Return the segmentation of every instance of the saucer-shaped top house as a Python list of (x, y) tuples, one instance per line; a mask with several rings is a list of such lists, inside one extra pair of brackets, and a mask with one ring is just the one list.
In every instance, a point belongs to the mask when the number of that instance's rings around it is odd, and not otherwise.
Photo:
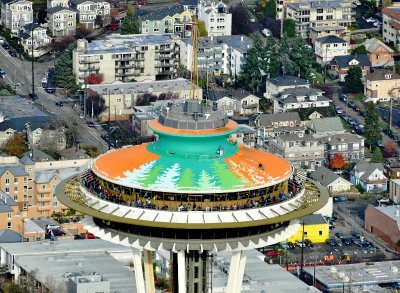
[[(227, 292), (240, 292), (246, 258), (246, 250), (266, 246), (285, 240), (297, 231), (300, 225), (298, 219), (323, 207), (328, 200), (328, 194), (319, 184), (296, 176), (292, 167), (286, 160), (273, 154), (239, 145), (235, 140), (236, 122), (229, 120), (224, 111), (213, 111), (197, 100), (168, 105), (156, 119), (150, 122), (149, 126), (157, 137), (157, 141), (110, 151), (94, 159), (89, 169), (78, 177), (70, 178), (58, 186), (56, 193), (60, 201), (85, 215), (86, 228), (98, 237), (117, 243), (133, 247), (134, 255), (135, 273), (138, 292), (154, 292), (151, 251), (162, 250), (171, 252), (174, 292), (212, 292), (210, 255), (214, 252), (224, 250), (232, 251)], [(144, 256), (144, 277), (142, 271), (142, 252)]]

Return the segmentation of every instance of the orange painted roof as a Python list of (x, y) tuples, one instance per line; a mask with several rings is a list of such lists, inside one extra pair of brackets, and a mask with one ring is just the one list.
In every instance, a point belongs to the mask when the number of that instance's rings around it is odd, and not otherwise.
[(187, 193), (211, 193), (241, 191), (255, 189), (272, 185), (287, 179), (292, 173), (291, 165), (284, 159), (273, 154), (254, 149), (241, 146), (239, 151), (231, 157), (224, 158), (200, 159), (193, 157), (187, 158), (171, 156), (160, 156), (149, 152), (146, 148), (149, 144), (143, 144), (117, 150), (101, 155), (94, 161), (92, 168), (95, 173), (104, 179), (121, 185), (139, 189)]
[(237, 128), (237, 124), (235, 121), (229, 120), (229, 122), (223, 127), (218, 128), (214, 129), (192, 130), (182, 129), (178, 129), (165, 126), (159, 123), (157, 118), (149, 122), (149, 126), (153, 129), (162, 132), (180, 135), (206, 135), (219, 134), (231, 131)]

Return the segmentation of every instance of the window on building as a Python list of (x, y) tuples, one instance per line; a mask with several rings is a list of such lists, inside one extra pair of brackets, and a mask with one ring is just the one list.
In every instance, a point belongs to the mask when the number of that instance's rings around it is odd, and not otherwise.
[(323, 235), (323, 231), (320, 230), (319, 232), (319, 236), (322, 236)]
[(320, 21), (321, 20), (323, 20), (323, 16), (317, 16), (317, 18), (316, 19)]
[(25, 202), (23, 205), (23, 210), (27, 210), (27, 204)]
[(8, 212), (8, 219), (12, 218), (12, 212)]
[(18, 183), (18, 177), (14, 177), (14, 183)]
[(5, 184), (10, 184), (10, 179), (8, 178), (5, 179)]
[(14, 192), (18, 192), (18, 187), (16, 185), (14, 188)]
[(8, 222), (7, 225), (7, 229), (12, 229), (12, 225), (11, 222)]
[(332, 20), (333, 19), (333, 15), (327, 15), (326, 18), (328, 20)]
[(317, 13), (323, 13), (323, 9), (317, 9)]

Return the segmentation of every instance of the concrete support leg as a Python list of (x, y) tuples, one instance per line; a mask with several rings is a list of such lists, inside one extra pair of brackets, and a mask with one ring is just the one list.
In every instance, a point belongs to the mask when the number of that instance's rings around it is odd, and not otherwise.
[(242, 283), (244, 272), (247, 256), (247, 252), (245, 251), (239, 251), (237, 252), (233, 252), (232, 255), (230, 265), (229, 273), (228, 277), (227, 292), (234, 293), (240, 293), (241, 291)]
[(178, 254), (177, 258), (178, 266), (178, 292), (181, 293), (185, 293), (187, 292), (187, 288), (186, 271), (186, 262), (185, 251), (179, 251)]
[(142, 267), (141, 253), (139, 250), (135, 249), (133, 249), (133, 261), (135, 273), (136, 286), (137, 290), (138, 293), (145, 293), (145, 285)]
[(152, 252), (147, 250), (144, 250), (144, 267), (145, 275), (146, 289), (146, 293), (155, 293), (154, 273), (153, 263), (152, 256)]

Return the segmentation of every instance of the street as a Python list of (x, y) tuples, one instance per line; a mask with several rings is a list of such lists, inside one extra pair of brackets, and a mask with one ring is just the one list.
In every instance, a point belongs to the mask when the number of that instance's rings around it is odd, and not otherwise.
[[(52, 60), (45, 63), (39, 63), (35, 62), (34, 66), (35, 74), (35, 92), (39, 98), (34, 102), (43, 110), (53, 115), (70, 127), (76, 124), (79, 139), (82, 144), (92, 145), (101, 147), (103, 151), (107, 151), (107, 143), (100, 137), (102, 128), (100, 126), (95, 128), (89, 128), (86, 124), (86, 120), (79, 117), (80, 109), (74, 109), (74, 103), (70, 103), (63, 107), (56, 106), (56, 102), (64, 101), (65, 97), (62, 98), (44, 91), (41, 84), (41, 79), (44, 74), (49, 68), (54, 66), (54, 61)], [(26, 96), (32, 91), (31, 82), (32, 78), (31, 71), (31, 62), (10, 56), (8, 52), (4, 48), (0, 47), (0, 68), (6, 72), (6, 82), (16, 89), (17, 95)]]

